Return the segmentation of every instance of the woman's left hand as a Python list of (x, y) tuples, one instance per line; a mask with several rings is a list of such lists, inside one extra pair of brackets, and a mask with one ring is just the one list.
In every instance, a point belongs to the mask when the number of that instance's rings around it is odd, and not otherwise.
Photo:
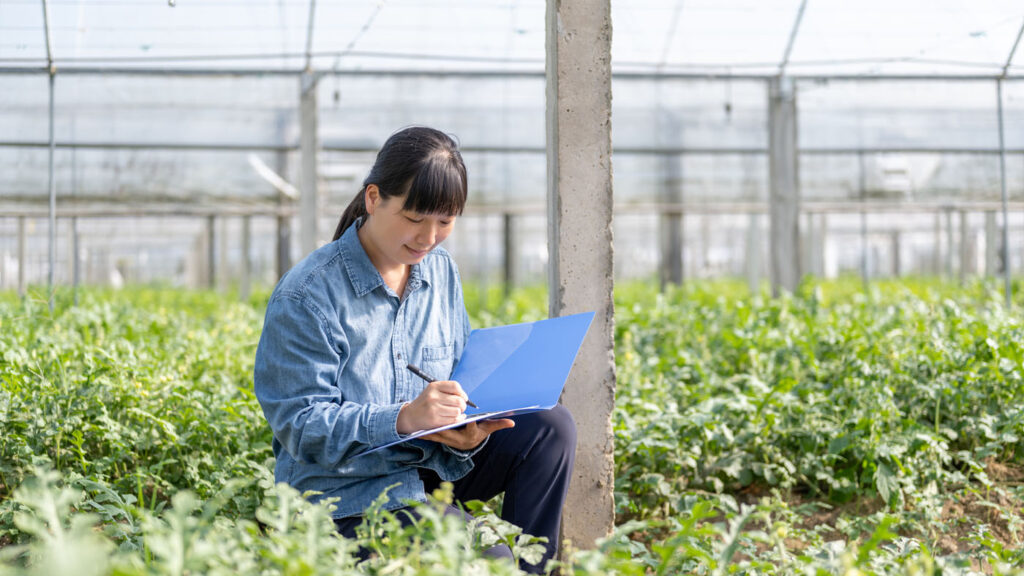
[(514, 427), (515, 423), (510, 419), (496, 419), (492, 420), (482, 420), (470, 423), (456, 429), (449, 429), (425, 436), (421, 439), (438, 442), (449, 446), (457, 450), (466, 451), (471, 450), (481, 444), (487, 436), (496, 431)]

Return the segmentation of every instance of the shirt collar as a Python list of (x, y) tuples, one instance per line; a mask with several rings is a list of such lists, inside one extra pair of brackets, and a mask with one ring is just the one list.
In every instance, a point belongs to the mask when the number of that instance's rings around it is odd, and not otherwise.
[[(348, 276), (357, 296), (361, 297), (369, 293), (378, 287), (384, 285), (383, 279), (379, 272), (373, 264), (361, 243), (358, 236), (358, 229), (363, 225), (364, 217), (359, 217), (341, 236), (338, 241), (338, 248)], [(422, 262), (413, 265), (410, 274), (406, 287), (406, 293), (419, 289), (422, 284), (430, 285), (430, 277), (429, 270)]]

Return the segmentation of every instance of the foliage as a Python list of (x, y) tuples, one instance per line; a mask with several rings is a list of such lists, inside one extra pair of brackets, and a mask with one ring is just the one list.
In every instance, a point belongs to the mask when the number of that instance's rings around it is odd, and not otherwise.
[[(575, 574), (1020, 574), (1023, 489), (1003, 482), (997, 470), (1023, 474), (1024, 395), (1021, 308), (1004, 309), (1000, 295), (982, 283), (964, 289), (923, 280), (863, 287), (856, 281), (805, 284), (795, 295), (773, 299), (731, 282), (701, 283), (660, 293), (646, 284), (619, 285), (616, 292), (617, 406), (614, 417), (618, 530), (595, 550), (567, 550), (560, 569)], [(535, 540), (496, 518), (485, 503), (471, 506), (480, 520), (468, 525), (440, 513), (451, 494), (442, 490), (421, 511), (422, 521), (406, 528), (379, 505), (370, 510), (356, 540), (338, 537), (326, 506), (310, 504), (292, 489), (271, 482), (270, 434), (251, 390), (251, 369), (267, 292), (239, 304), (222, 295), (157, 288), (134, 288), (117, 292), (82, 290), (75, 306), (70, 292), (58, 292), (54, 312), (37, 296), (23, 300), (0, 293), (0, 521), (0, 574), (150, 574), (219, 573), (515, 574), (512, 564), (483, 557), (480, 550), (502, 541), (527, 560), (539, 553)], [(533, 320), (546, 316), (546, 292), (534, 286), (505, 297), (498, 287), (466, 287), (474, 327)], [(374, 557), (357, 563), (360, 546)]]

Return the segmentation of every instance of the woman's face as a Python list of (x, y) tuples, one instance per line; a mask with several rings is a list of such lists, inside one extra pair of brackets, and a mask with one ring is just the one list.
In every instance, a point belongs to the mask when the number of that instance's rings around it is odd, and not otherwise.
[(367, 190), (367, 210), (370, 215), (371, 228), (370, 235), (378, 256), (384, 260), (380, 263), (387, 267), (399, 264), (412, 265), (418, 263), (434, 248), (445, 240), (452, 231), (457, 216), (433, 214), (423, 214), (402, 209), (406, 197), (392, 197), (388, 199), (381, 197), (376, 187), (371, 185)]

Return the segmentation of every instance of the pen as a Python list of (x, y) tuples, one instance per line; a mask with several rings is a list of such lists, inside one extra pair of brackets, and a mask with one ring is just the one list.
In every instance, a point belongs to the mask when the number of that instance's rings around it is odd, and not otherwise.
[[(407, 364), (406, 368), (417, 376), (428, 382), (433, 382), (437, 380), (424, 372), (416, 366), (412, 364)], [(474, 408), (480, 408), (477, 405), (467, 398), (466, 404)]]

